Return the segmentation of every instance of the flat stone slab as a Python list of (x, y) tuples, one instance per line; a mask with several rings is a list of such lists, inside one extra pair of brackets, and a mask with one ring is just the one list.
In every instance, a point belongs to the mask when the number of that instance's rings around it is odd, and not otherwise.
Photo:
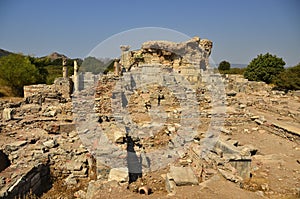
[(295, 135), (296, 135), (300, 136), (300, 128), (298, 128), (298, 127), (285, 124), (279, 123), (272, 123), (272, 125), (278, 128), (284, 129), (285, 130)]
[(192, 185), (198, 185), (198, 180), (196, 176), (195, 176), (191, 167), (179, 167), (171, 166), (170, 169), (170, 173), (169, 177), (173, 179), (177, 186)]
[(108, 181), (112, 181), (114, 180), (118, 182), (128, 182), (129, 178), (128, 168), (124, 168), (126, 167), (122, 168), (115, 168), (111, 169), (108, 177)]

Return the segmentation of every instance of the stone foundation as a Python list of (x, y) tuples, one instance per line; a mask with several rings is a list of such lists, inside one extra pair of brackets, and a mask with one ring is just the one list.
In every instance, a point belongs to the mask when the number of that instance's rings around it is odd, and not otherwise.
[(25, 195), (30, 193), (38, 196), (50, 189), (52, 185), (50, 177), (50, 172), (49, 165), (45, 164), (40, 164), (38, 165), (30, 168), (20, 176), (17, 180), (13, 181), (7, 185), (6, 184), (6, 188), (1, 190), (0, 194), (0, 198), (6, 198), (8, 199), (18, 197), (24, 197)]

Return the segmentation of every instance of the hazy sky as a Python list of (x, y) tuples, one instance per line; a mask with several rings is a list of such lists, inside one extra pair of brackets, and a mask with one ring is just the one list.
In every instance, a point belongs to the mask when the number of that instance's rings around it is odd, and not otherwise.
[[(253, 0), (249, 1), (231, 0), (207, 0), (203, 1), (175, 0), (138, 0), (106, 1), (62, 0), (0, 0), (0, 48), (15, 52), (20, 52), (37, 56), (43, 56), (56, 51), (72, 58), (79, 57), (84, 58), (101, 42), (118, 33), (135, 28), (152, 27), (160, 27), (174, 30), (192, 37), (197, 35), (201, 38), (208, 38), (214, 42), (213, 51), (211, 57), (217, 63), (224, 60), (234, 63), (247, 64), (259, 54), (269, 52), (283, 58), (289, 67), (300, 63), (300, 0)], [(144, 35), (151, 35), (151, 31), (146, 31)]]

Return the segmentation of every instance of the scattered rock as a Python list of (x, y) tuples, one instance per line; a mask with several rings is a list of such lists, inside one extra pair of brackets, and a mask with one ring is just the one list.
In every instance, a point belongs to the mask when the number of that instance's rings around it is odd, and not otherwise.
[(261, 125), (265, 123), (263, 121), (259, 119), (255, 119), (254, 121), (258, 124)]
[(233, 97), (236, 96), (237, 92), (233, 90), (226, 92), (226, 95), (229, 96)]
[(74, 196), (75, 198), (84, 199), (86, 198), (86, 192), (82, 190), (78, 190), (80, 191), (76, 191), (74, 194)]
[(43, 142), (43, 145), (49, 149), (53, 148), (57, 146), (58, 146), (57, 141), (55, 140), (49, 140), (45, 142)]
[(77, 181), (73, 175), (74, 174), (71, 174), (64, 180), (67, 185), (76, 185), (77, 183)]
[(224, 178), (232, 182), (236, 182), (234, 183), (241, 182), (242, 180), (242, 178), (238, 176), (233, 174), (231, 171), (227, 171), (223, 169), (219, 168), (218, 169), (218, 170), (222, 175)]
[(231, 135), (232, 134), (231, 131), (228, 130), (223, 127), (221, 128), (221, 132), (225, 133), (227, 135)]
[(247, 107), (245, 104), (240, 104), (239, 107), (241, 109), (243, 109)]

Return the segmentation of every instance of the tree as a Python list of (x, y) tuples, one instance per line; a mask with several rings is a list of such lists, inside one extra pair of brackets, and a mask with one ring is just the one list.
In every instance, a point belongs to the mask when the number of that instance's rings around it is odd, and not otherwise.
[(22, 96), (23, 94), (23, 86), (35, 83), (39, 78), (39, 72), (37, 68), (31, 63), (29, 58), (19, 54), (12, 54), (7, 56), (3, 57), (0, 58), (0, 78), (1, 84), (10, 87), (15, 95)]
[(231, 67), (230, 63), (224, 60), (225, 61), (220, 62), (219, 67), (218, 65), (218, 70), (225, 71), (226, 70), (230, 70), (230, 66)]
[(37, 82), (35, 83), (46, 83), (47, 79), (47, 77), (49, 74), (46, 68), (44, 67), (48, 65), (49, 65), (51, 61), (50, 58), (40, 58), (30, 57), (29, 55), (29, 59), (32, 64), (38, 69), (39, 75), (37, 78)]
[(268, 53), (264, 55), (260, 54), (250, 62), (246, 69), (244, 73), (244, 77), (249, 80), (252, 81), (263, 81), (267, 83), (273, 83), (273, 80), (274, 82), (276, 76), (283, 71), (284, 71), (284, 67), (285, 63), (282, 58), (279, 58), (274, 55)]
[(298, 65), (286, 69), (277, 76), (275, 80), (276, 88), (282, 90), (300, 90), (300, 62)]

